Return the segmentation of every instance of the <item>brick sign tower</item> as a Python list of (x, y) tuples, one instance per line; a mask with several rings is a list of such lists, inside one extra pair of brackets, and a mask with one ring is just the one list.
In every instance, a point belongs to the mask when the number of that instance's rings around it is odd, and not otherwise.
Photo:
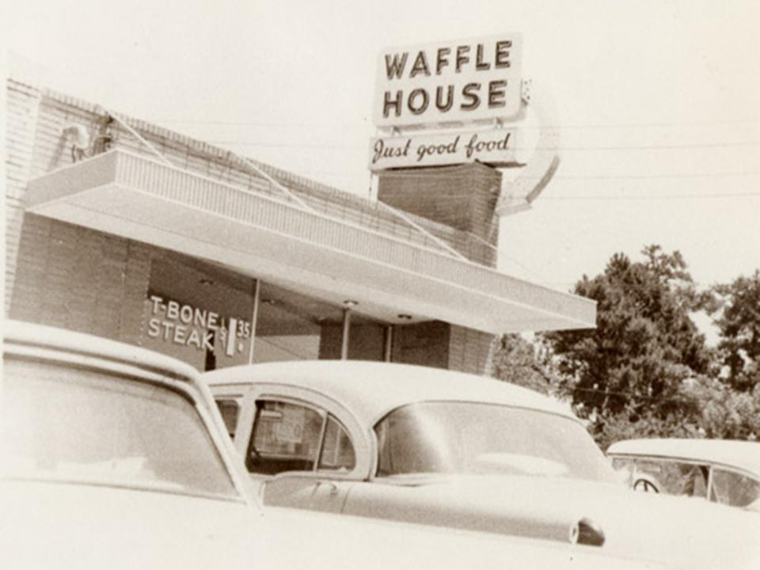
[[(378, 60), (373, 118), (379, 133), (370, 142), (369, 163), (379, 201), (403, 213), (433, 221), (455, 229), (461, 237), (454, 252), (478, 264), (496, 267), (499, 224), (502, 216), (527, 209), (551, 179), (559, 164), (557, 152), (559, 136), (550, 99), (533, 95), (530, 81), (523, 79), (521, 70), (522, 38), (518, 33), (382, 50)], [(490, 344), (492, 336), (467, 330), (471, 342)], [(443, 351), (451, 358), (451, 342), (428, 348)], [(532, 128), (524, 134), (520, 128), (529, 121)], [(449, 336), (463, 336), (450, 326)], [(478, 368), (488, 366), (484, 360)]]

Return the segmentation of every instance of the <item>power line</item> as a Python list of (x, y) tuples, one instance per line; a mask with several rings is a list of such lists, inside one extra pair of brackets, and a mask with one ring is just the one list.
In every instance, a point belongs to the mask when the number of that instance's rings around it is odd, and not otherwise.
[[(673, 144), (627, 145), (617, 146), (613, 145), (601, 146), (562, 146), (545, 148), (541, 150), (580, 152), (625, 151), (685, 150), (746, 147), (760, 146), (760, 141), (730, 141), (728, 142)], [(367, 145), (328, 143), (275, 143), (241, 140), (220, 140), (212, 139), (206, 142), (213, 144), (269, 148), (284, 148), (345, 149), (366, 149)], [(524, 151), (533, 150), (533, 147), (513, 147), (513, 151)]]
[(671, 396), (667, 397), (653, 396), (649, 396), (632, 392), (616, 391), (612, 391), (600, 389), (573, 387), (568, 387), (566, 390), (570, 392), (579, 392), (594, 393), (609, 396), (619, 396), (629, 398), (635, 398), (641, 400), (664, 402), (667, 401), (688, 401), (688, 397), (682, 396)]
[[(746, 177), (760, 176), (760, 171), (721, 171), (716, 172), (688, 173), (639, 174), (635, 173), (614, 174), (568, 175), (556, 175), (551, 180), (615, 180), (638, 179), (646, 180), (655, 179), (680, 179), (703, 178)], [(408, 171), (393, 171), (388, 175), (400, 178), (429, 180), (437, 178), (444, 179), (450, 179), (457, 176), (456, 174), (442, 172), (440, 174), (428, 172), (421, 173)], [(534, 177), (524, 177), (527, 179), (539, 179), (542, 177), (536, 176)]]
[[(521, 128), (590, 129), (632, 129), (647, 128), (696, 127), (722, 125), (758, 125), (758, 118), (745, 118), (718, 120), (679, 121), (661, 122), (623, 123), (571, 123), (547, 125), (515, 125)], [(358, 128), (375, 127), (370, 122), (352, 122), (338, 123), (334, 122), (312, 123), (290, 123), (284, 122), (250, 121), (203, 120), (191, 119), (165, 119), (150, 119), (154, 123), (214, 125), (249, 127), (275, 127), (308, 129), (317, 128), (352, 127)]]
[(760, 192), (736, 192), (732, 193), (703, 193), (681, 194), (656, 194), (616, 196), (604, 195), (585, 195), (563, 196), (542, 196), (542, 200), (570, 201), (575, 200), (659, 200), (698, 199), (744, 198), (742, 197), (760, 197)]

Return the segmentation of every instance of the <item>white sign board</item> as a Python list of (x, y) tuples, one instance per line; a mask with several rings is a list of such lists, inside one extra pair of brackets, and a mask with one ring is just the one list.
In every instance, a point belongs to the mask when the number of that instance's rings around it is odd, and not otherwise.
[(520, 34), (507, 34), (491, 37), (447, 42), (411, 47), (386, 49), (379, 55), (373, 117), (376, 127), (397, 127), (497, 119), (507, 120), (516, 116), (520, 110), (522, 41)]
[(425, 134), (394, 137), (376, 137), (370, 141), (369, 166), (370, 170), (375, 171), (391, 168), (423, 167), (469, 163), (476, 161), (502, 166), (516, 164), (515, 151), (517, 144), (518, 130), (509, 128), (430, 135)]

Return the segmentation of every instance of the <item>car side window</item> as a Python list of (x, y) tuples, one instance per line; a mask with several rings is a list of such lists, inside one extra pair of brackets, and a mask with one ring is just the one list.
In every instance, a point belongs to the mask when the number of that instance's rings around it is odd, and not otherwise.
[(714, 467), (710, 499), (715, 502), (737, 507), (746, 507), (760, 499), (760, 482), (742, 474), (720, 468)]
[(216, 403), (230, 437), (234, 439), (238, 419), (240, 410), (240, 405), (237, 400), (230, 398), (222, 398), (216, 400)]
[(252, 436), (246, 458), (246, 466), (250, 472), (271, 475), (287, 471), (312, 471), (318, 456), (320, 439), (325, 415), (314, 409), (289, 402), (271, 401), (258, 401)]
[(652, 478), (652, 484), (662, 492), (677, 495), (707, 498), (707, 486), (709, 474), (709, 467), (705, 465), (675, 461), (652, 459), (637, 459), (635, 464), (634, 487), (639, 473), (646, 474)]
[(613, 457), (611, 461), (613, 467), (621, 482), (625, 483), (631, 487), (634, 483), (632, 479), (635, 462), (632, 458), (618, 457)]
[(329, 415), (327, 422), (318, 469), (321, 471), (349, 471), (353, 469), (355, 465), (355, 454), (353, 445), (345, 428), (333, 417)]

